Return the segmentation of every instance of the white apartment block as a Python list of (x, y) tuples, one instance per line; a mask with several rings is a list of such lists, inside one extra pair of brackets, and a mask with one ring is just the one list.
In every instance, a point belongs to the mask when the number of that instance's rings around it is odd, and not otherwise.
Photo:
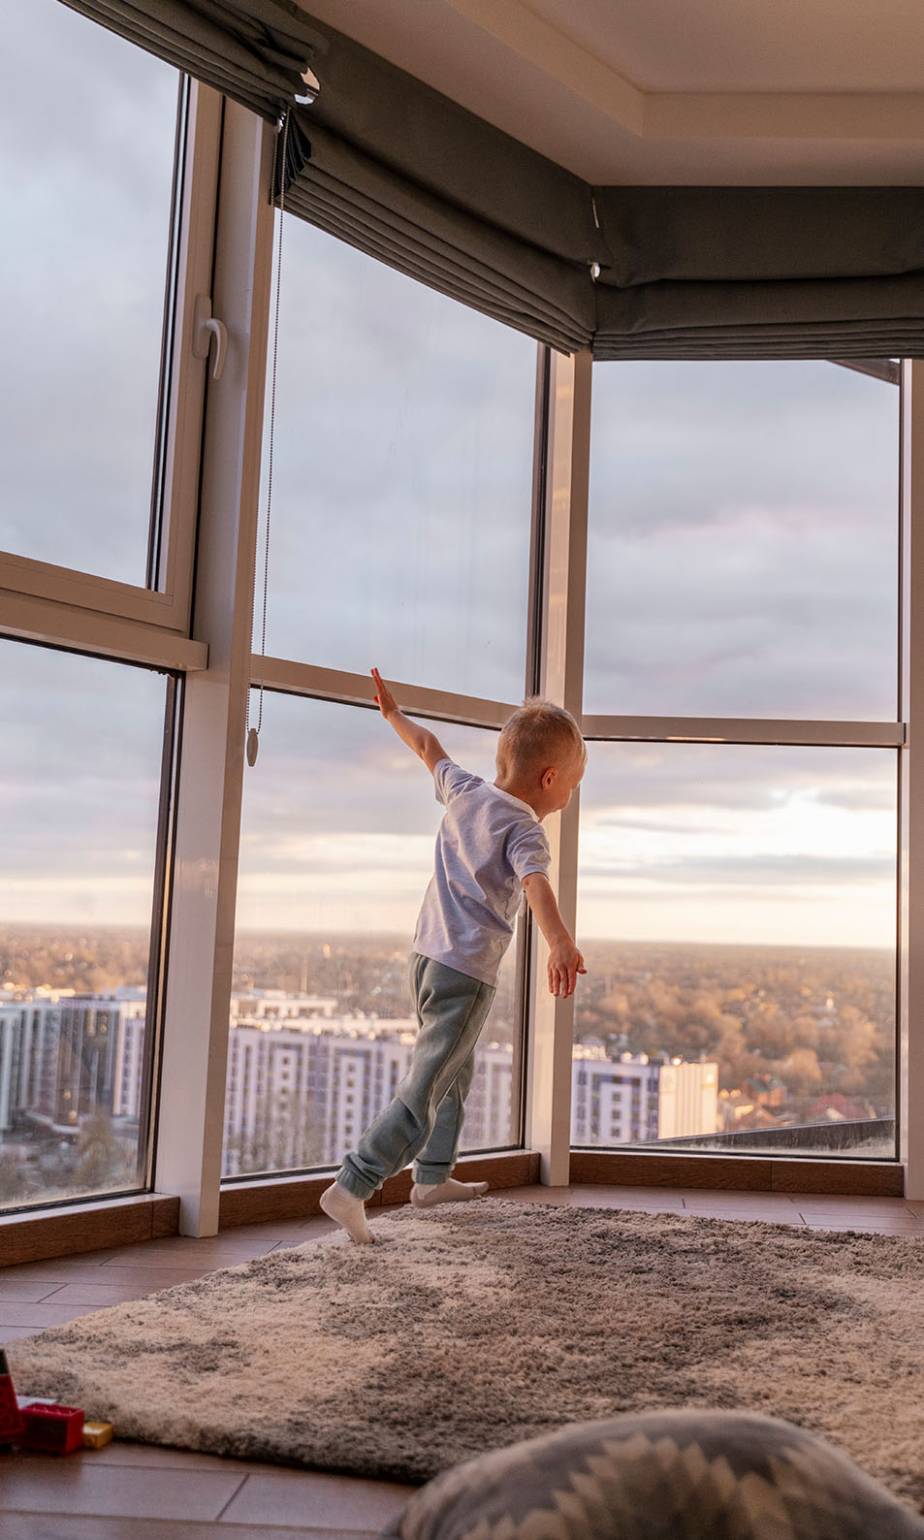
[(572, 1141), (582, 1146), (642, 1143), (689, 1134), (710, 1134), (718, 1131), (718, 1065), (714, 1062), (655, 1061), (644, 1054), (623, 1053), (618, 1060), (609, 1059), (603, 1045), (577, 1044), (574, 1049), (572, 1076)]
[(331, 1164), (350, 1148), (369, 1121), (392, 1099), (396, 1086), (408, 1068), (417, 1026), (411, 1018), (381, 1021), (365, 1017), (335, 1017), (324, 1013), (300, 1022), (237, 1018), (232, 1021), (229, 1043), (225, 1115), (225, 1176), (251, 1168), (254, 1160), (266, 1159), (272, 1167)]
[(79, 1129), (81, 1120), (101, 1108), (117, 1117), (138, 1118), (144, 1069), (145, 991), (126, 988), (104, 996), (79, 996), (70, 991), (37, 991), (0, 999), (0, 1133), (11, 1131), (17, 1112), (61, 1132)]
[(669, 1064), (660, 1064), (659, 1085), (658, 1138), (663, 1139), (693, 1135), (717, 1133), (720, 1127), (718, 1100), (718, 1065), (714, 1062), (689, 1062), (672, 1059)]
[(136, 996), (119, 1002), (112, 1090), (112, 1113), (114, 1117), (140, 1118), (145, 1062), (146, 1026), (146, 1001), (142, 990)]
[(304, 994), (290, 994), (282, 990), (266, 989), (256, 989), (246, 993), (232, 995), (230, 1006), (230, 1018), (233, 1025), (238, 1021), (257, 1022), (261, 1021), (278, 1022), (297, 1020), (330, 1019), (337, 1011), (338, 1002), (336, 998)]

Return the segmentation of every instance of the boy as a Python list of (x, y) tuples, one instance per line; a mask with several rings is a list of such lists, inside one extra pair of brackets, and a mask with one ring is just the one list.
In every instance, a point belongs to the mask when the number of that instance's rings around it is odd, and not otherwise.
[(497, 778), (492, 785), (456, 766), (433, 734), (404, 716), (375, 668), (372, 672), (381, 714), (433, 774), (437, 799), (447, 807), (437, 838), (435, 868), (419, 914), (409, 963), (419, 1029), (411, 1066), (390, 1105), (371, 1123), (320, 1200), (321, 1208), (360, 1245), (374, 1240), (365, 1216), (365, 1202), (388, 1177), (415, 1160), (411, 1202), (420, 1209), (483, 1196), (488, 1184), (452, 1180), (478, 1037), (493, 1001), (499, 965), (510, 941), (523, 891), (549, 945), (548, 984), (552, 995), (567, 997), (574, 991), (577, 973), (585, 973), (584, 961), (562, 919), (547, 874), (551, 854), (541, 821), (550, 813), (564, 809), (584, 773), (587, 752), (576, 721), (566, 710), (537, 699), (528, 700), (503, 726), (497, 747)]

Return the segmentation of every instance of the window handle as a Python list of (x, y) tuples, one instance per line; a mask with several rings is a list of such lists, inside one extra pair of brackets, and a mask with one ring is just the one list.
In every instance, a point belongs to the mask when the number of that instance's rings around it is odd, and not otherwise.
[(216, 339), (212, 369), (212, 378), (218, 380), (222, 377), (228, 350), (228, 337), (227, 328), (224, 323), (212, 316), (212, 304), (210, 295), (200, 295), (196, 297), (194, 318), (192, 351), (195, 358), (208, 359), (212, 338)]

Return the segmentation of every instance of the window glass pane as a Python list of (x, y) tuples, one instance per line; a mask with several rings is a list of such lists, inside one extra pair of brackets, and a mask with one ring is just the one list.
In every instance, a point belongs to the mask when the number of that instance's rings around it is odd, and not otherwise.
[(178, 73), (54, 0), (12, 0), (4, 9), (4, 45), (0, 62), (0, 172), (8, 211), (2, 255), (0, 451), (4, 467), (4, 494), (0, 517), (0, 550), (136, 584), (145, 584), (174, 153)]
[(894, 1155), (897, 763), (895, 750), (592, 743), (581, 796), (578, 938), (590, 970), (578, 985), (573, 1076), (573, 1141), (581, 1145), (635, 1144), (678, 1139), (699, 1148), (764, 1149), (778, 1153)]
[[(416, 1033), (408, 987), (408, 962), (416, 917), (433, 865), (433, 843), (441, 815), (430, 775), (375, 712), (283, 695), (266, 695), (260, 757), (245, 781), (225, 1123), (224, 1175), (336, 1164), (387, 1102), (407, 1066)], [(476, 1075), (467, 1103), (463, 1150), (517, 1143), (512, 1085), (515, 1076), (515, 940), (505, 958), (494, 1003), (477, 1048)], [(495, 733), (433, 724), (452, 757), (492, 781)]]
[(0, 799), (3, 840), (0, 855), (0, 1208), (143, 1186), (148, 1084), (146, 1004), (166, 687), (163, 675), (91, 658), (0, 640), (0, 714), (6, 725)]
[(899, 390), (893, 385), (825, 362), (605, 363), (594, 370), (590, 498), (585, 709), (590, 713), (894, 720), (897, 709), (898, 499)]
[(536, 346), (531, 340), (443, 297), (296, 219), (285, 223), (269, 593), (268, 653), (362, 673), (375, 663), (387, 678), (496, 699), (519, 701), (524, 687)]

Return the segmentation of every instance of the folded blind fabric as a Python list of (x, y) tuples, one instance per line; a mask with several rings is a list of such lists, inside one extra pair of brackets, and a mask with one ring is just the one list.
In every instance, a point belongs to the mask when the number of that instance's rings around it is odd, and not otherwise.
[(272, 121), (278, 118), (280, 111), (306, 90), (301, 76), (323, 46), (318, 32), (295, 0), (63, 0), (63, 3)]
[(299, 113), (290, 125), (287, 157), (291, 178), (285, 197), (286, 209), (433, 288), (565, 352), (591, 346), (595, 322), (594, 288), (586, 268), (563, 260), (388, 170), (381, 162), (313, 122), (307, 136)]
[(593, 187), (341, 34), (320, 25), (326, 46), (317, 101), (295, 111), (289, 127), (286, 208), (407, 274), (565, 351), (591, 346), (596, 359), (907, 356), (924, 350), (924, 188)]
[(924, 188), (760, 188), (610, 187), (595, 189), (595, 202), (610, 256), (598, 279), (594, 353), (596, 358), (779, 358), (912, 356), (924, 350)]
[[(295, 0), (63, 0), (67, 4), (274, 121), (289, 106), (285, 196), (287, 209), (432, 287), (564, 351), (591, 347), (596, 358), (876, 358), (924, 353), (924, 188), (591, 187), (588, 183), (342, 34), (306, 16)], [(291, 108), (309, 63), (321, 83), (312, 105)]]
[(595, 300), (589, 265), (604, 259), (605, 249), (594, 218), (590, 188), (582, 180), (343, 35), (321, 27), (327, 44), (316, 101), (292, 114), (288, 140), (286, 208), (444, 293), (566, 351), (591, 345), (595, 322)]

